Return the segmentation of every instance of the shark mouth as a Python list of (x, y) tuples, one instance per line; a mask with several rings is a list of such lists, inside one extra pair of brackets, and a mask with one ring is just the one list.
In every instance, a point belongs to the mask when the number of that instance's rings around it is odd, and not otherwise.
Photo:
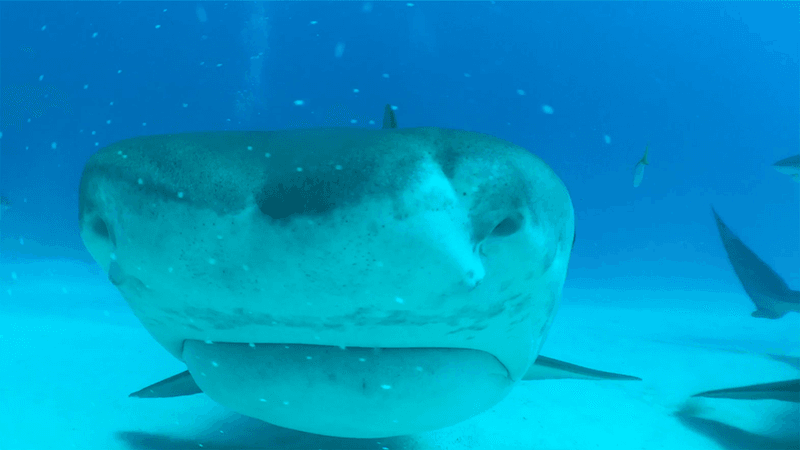
[(477, 350), (441, 348), (373, 348), (283, 344), (249, 344), (186, 340), (182, 354), (189, 371), (131, 395), (139, 397), (163, 397), (203, 392), (217, 402), (242, 414), (291, 429), (337, 437), (368, 438), (402, 435), (437, 429), (463, 421), (491, 407), (507, 395), (514, 383), (504, 365), (489, 353)]

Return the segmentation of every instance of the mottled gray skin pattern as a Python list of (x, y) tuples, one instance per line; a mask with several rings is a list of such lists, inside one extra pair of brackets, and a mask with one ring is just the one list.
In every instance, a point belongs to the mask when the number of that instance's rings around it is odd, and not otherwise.
[[(375, 348), (469, 349), (490, 354), (501, 364), (510, 384), (519, 380), (536, 358), (558, 307), (574, 236), (574, 214), (568, 192), (551, 169), (523, 148), (480, 133), (434, 128), (376, 130), (329, 128), (264, 132), (217, 132), (141, 137), (119, 142), (99, 151), (87, 163), (80, 186), (80, 227), (86, 246), (154, 338), (180, 360), (186, 340), (239, 343), (296, 344)], [(500, 383), (487, 404), (498, 401), (507, 391)], [(207, 384), (197, 383), (214, 398)]]

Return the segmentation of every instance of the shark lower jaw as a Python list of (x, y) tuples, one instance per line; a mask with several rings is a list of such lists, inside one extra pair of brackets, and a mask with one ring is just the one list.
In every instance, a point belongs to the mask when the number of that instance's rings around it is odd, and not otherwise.
[(236, 412), (287, 428), (323, 435), (353, 438), (375, 438), (411, 434), (433, 430), (458, 423), (488, 409), (506, 396), (514, 384), (505, 366), (491, 354), (477, 350), (446, 348), (373, 348), (286, 344), (242, 344), (187, 340), (183, 346), (183, 359), (197, 384), (212, 399)]

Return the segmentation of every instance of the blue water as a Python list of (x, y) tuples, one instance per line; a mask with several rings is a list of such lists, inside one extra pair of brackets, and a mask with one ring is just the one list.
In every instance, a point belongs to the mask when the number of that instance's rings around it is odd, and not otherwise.
[[(91, 261), (77, 233), (78, 184), (85, 161), (99, 148), (133, 136), (206, 130), (262, 130), (329, 125), (379, 128), (384, 104), (393, 104), (401, 127), (430, 126), (465, 129), (495, 135), (529, 149), (551, 166), (567, 186), (575, 206), (577, 239), (566, 284), (628, 289), (702, 289), (741, 292), (719, 239), (710, 208), (714, 206), (731, 229), (794, 288), (800, 288), (800, 185), (769, 167), (800, 149), (800, 4), (795, 2), (723, 3), (629, 2), (412, 2), (0, 2), (0, 80), (3, 115), (0, 143), (0, 191), (12, 204), (2, 215), (1, 257), (68, 257)], [(633, 170), (649, 142), (649, 163), (640, 187), (632, 186)]]

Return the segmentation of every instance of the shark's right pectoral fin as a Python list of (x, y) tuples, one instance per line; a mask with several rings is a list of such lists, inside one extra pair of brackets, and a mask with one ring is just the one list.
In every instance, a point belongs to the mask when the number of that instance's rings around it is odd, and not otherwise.
[(539, 355), (534, 363), (522, 378), (524, 380), (565, 379), (610, 380), (637, 380), (641, 381), (641, 378), (625, 375), (591, 369)]
[(197, 394), (202, 392), (193, 379), (189, 371), (185, 371), (149, 386), (136, 392), (129, 394), (129, 397), (146, 398), (162, 398), (184, 396)]

